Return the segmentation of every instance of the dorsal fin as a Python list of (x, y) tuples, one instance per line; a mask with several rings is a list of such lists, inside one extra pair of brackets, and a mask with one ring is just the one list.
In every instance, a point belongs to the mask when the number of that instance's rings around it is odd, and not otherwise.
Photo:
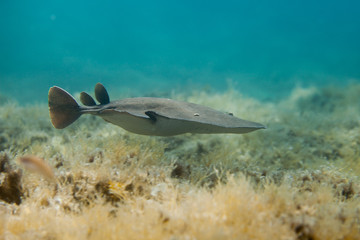
[(100, 102), (100, 104), (108, 104), (110, 101), (109, 96), (105, 88), (101, 83), (97, 83), (95, 87), (95, 96), (98, 102)]
[(88, 94), (85, 92), (81, 92), (80, 95), (80, 101), (86, 106), (95, 106), (96, 104), (95, 100)]

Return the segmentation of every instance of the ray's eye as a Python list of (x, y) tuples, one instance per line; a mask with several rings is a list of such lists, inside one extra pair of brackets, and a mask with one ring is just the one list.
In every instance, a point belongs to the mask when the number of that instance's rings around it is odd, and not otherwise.
[(200, 116), (199, 113), (194, 113), (194, 116)]

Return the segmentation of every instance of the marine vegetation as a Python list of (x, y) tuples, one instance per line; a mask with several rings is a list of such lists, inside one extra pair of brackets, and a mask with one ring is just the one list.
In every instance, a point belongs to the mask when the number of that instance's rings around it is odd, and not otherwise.
[[(259, 101), (232, 90), (222, 93), (207, 92), (179, 93), (170, 96), (175, 100), (191, 102), (233, 112), (234, 116), (241, 116), (264, 123), (267, 127), (266, 131), (257, 131), (250, 134), (187, 134), (171, 137), (163, 137), (136, 135), (88, 114), (61, 131), (52, 127), (46, 103), (24, 105), (10, 99), (0, 102), (0, 239), (309, 239), (360, 239), (360, 177), (360, 85), (355, 84), (342, 88), (297, 88), (285, 98), (274, 101)], [(77, 99), (81, 94), (73, 94)]]

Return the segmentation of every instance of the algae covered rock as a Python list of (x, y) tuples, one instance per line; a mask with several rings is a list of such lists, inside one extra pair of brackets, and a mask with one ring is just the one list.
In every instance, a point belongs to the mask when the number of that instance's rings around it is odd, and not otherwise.
[(20, 169), (14, 170), (11, 165), (10, 167), (9, 161), (9, 157), (4, 153), (0, 153), (0, 199), (8, 203), (13, 203), (20, 204), (21, 202), (21, 198), (23, 194), (22, 192), (21, 179), (22, 175)]

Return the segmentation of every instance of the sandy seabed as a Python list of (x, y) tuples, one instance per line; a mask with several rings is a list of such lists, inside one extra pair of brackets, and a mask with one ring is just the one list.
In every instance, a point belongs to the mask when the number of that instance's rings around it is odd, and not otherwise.
[[(243, 135), (194, 135), (188, 134), (172, 137), (152, 137), (135, 135), (92, 116), (84, 116), (68, 128), (61, 130), (54, 129), (49, 121), (47, 104), (25, 105), (0, 97), (0, 239), (224, 239), (360, 239), (360, 180), (360, 85), (354, 84), (341, 89), (332, 87), (322, 88), (295, 88), (288, 98), (275, 102), (258, 101), (231, 90), (224, 93), (195, 92), (190, 94), (174, 94), (172, 98), (206, 105), (219, 110), (233, 112), (235, 116), (267, 125), (267, 129)], [(53, 168), (54, 178), (48, 178), (35, 166), (33, 170), (19, 159), (29, 155), (40, 157)]]

